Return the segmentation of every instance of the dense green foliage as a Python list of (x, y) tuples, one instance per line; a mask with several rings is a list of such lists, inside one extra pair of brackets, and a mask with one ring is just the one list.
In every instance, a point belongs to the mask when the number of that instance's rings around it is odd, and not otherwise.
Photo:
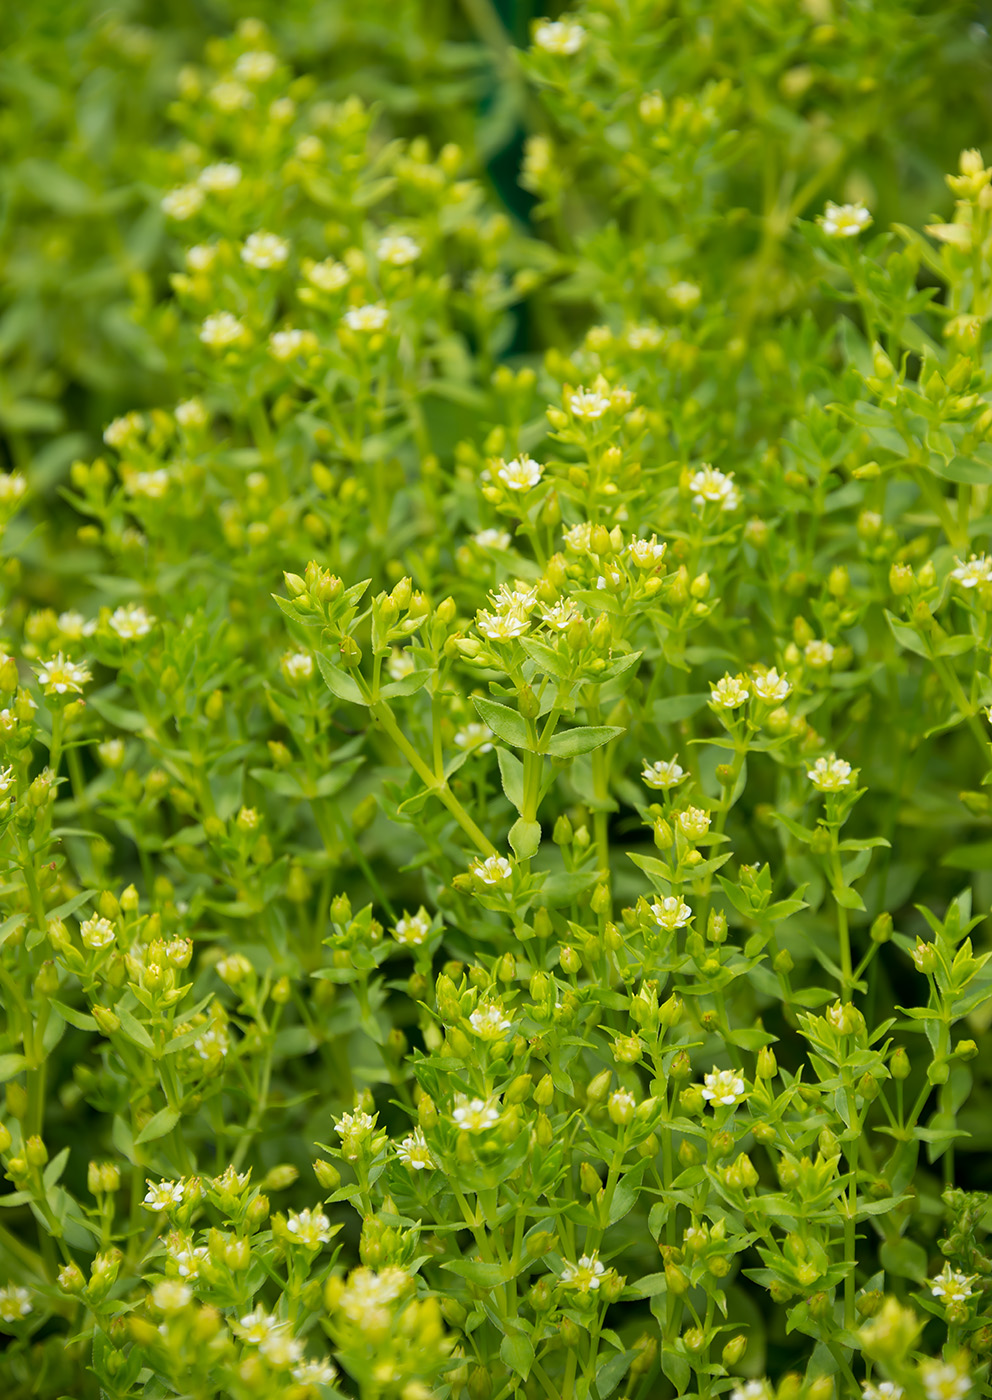
[(970, 4), (588, 0), (555, 21), (485, 0), (386, 0), (199, 7), (174, 0), (153, 12), (47, 5), (3, 17), (0, 204), (0, 596), (0, 1159), (0, 1381), (6, 1398), (566, 1399), (949, 1400), (988, 1394), (992, 1000), (992, 726), (992, 173), (977, 148), (991, 116), (989, 40)]

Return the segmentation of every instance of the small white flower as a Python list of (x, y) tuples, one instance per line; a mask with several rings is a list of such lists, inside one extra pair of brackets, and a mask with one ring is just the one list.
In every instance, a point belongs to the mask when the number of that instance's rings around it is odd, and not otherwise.
[(873, 221), (870, 213), (862, 202), (839, 205), (829, 200), (817, 221), (827, 235), (833, 237), (850, 237), (855, 236), (870, 227)]
[(939, 1360), (932, 1360), (921, 1363), (921, 1375), (927, 1400), (961, 1400), (971, 1391), (971, 1380), (950, 1363)]
[(289, 1335), (286, 1325), (282, 1325), (280, 1329), (268, 1337), (259, 1344), (259, 1352), (271, 1366), (278, 1368), (287, 1368), (299, 1363), (303, 1355), (304, 1346), (302, 1341)]
[(704, 464), (701, 468), (691, 476), (689, 483), (689, 489), (693, 496), (693, 502), (698, 508), (708, 504), (718, 505), (722, 511), (733, 511), (740, 505), (740, 496), (733, 480), (733, 473), (726, 474), (709, 464)]
[(484, 754), (492, 751), (494, 746), (492, 732), (487, 725), (479, 722), (469, 721), (454, 733), (454, 743), (457, 748), (464, 750), (471, 750), (479, 754)]
[(534, 44), (546, 52), (559, 56), (570, 56), (579, 52), (584, 45), (587, 37), (585, 29), (577, 22), (558, 20), (554, 21), (544, 20), (538, 23), (534, 31)]
[(317, 289), (326, 292), (338, 291), (349, 283), (351, 275), (346, 265), (331, 259), (318, 262), (306, 260), (303, 264), (304, 277)]
[(626, 343), (630, 349), (638, 352), (657, 348), (663, 343), (664, 335), (660, 328), (652, 326), (630, 327), (626, 333)]
[(984, 554), (976, 555), (972, 554), (966, 563), (956, 557), (957, 566), (951, 573), (951, 578), (960, 584), (964, 589), (970, 589), (982, 584), (992, 581), (992, 559)]
[(491, 527), (476, 533), (473, 537), (474, 542), (481, 548), (503, 550), (509, 549), (511, 544), (511, 537), (509, 533), (494, 527)]
[(835, 654), (835, 650), (832, 644), (824, 640), (813, 639), (806, 644), (804, 651), (804, 657), (807, 664), (814, 669), (825, 669), (829, 667)]
[(98, 951), (107, 947), (115, 941), (115, 930), (111, 921), (102, 917), (93, 917), (84, 921), (80, 927), (80, 936), (85, 947), (91, 950)]
[(266, 82), (275, 73), (278, 62), (275, 54), (262, 50), (244, 52), (239, 56), (235, 64), (234, 71), (236, 77), (248, 83), (259, 84)]
[(483, 1040), (494, 1041), (503, 1039), (512, 1028), (512, 1022), (506, 1017), (502, 1005), (497, 1001), (491, 1001), (483, 1004), (471, 1013), (468, 1020), (476, 1034)]
[(667, 543), (657, 543), (657, 536), (653, 534), (649, 540), (637, 538), (630, 540), (626, 548), (628, 553), (636, 567), (643, 569), (651, 569), (661, 562), (667, 550)]
[(30, 1293), (27, 1288), (16, 1285), (8, 1285), (0, 1289), (0, 1321), (10, 1323), (19, 1321), (30, 1314), (33, 1310)]
[(592, 525), (588, 522), (581, 522), (563, 531), (563, 539), (567, 548), (577, 553), (587, 552), (590, 546), (591, 540)]
[(208, 1257), (207, 1246), (195, 1246), (191, 1235), (172, 1230), (167, 1238), (166, 1245), (167, 1255), (180, 1278), (195, 1277), (199, 1271), (201, 1262)]
[(225, 192), (237, 187), (242, 178), (241, 168), (234, 162), (219, 162), (207, 166), (203, 169), (198, 177), (197, 183), (202, 190), (212, 193), (218, 193)]
[(374, 1133), (376, 1125), (376, 1117), (362, 1111), (351, 1114), (344, 1114), (335, 1124), (335, 1130), (342, 1139), (342, 1149), (349, 1160), (357, 1160), (359, 1153)]
[(157, 1309), (164, 1313), (180, 1312), (189, 1305), (193, 1297), (192, 1290), (185, 1284), (175, 1279), (164, 1279), (157, 1284), (152, 1293), (152, 1302)]
[(163, 467), (146, 472), (136, 472), (128, 475), (125, 483), (128, 493), (133, 496), (154, 500), (162, 499), (166, 495), (171, 483), (171, 478), (168, 470)]
[(177, 221), (185, 221), (194, 217), (202, 208), (204, 201), (203, 191), (195, 184), (177, 187), (165, 194), (160, 201), (160, 207), (167, 217)]
[(752, 688), (757, 698), (766, 703), (775, 704), (783, 702), (790, 695), (792, 688), (790, 682), (784, 677), (780, 675), (776, 668), (772, 667), (765, 672), (754, 677), (752, 681)]
[(10, 473), (0, 472), (0, 506), (13, 506), (20, 502), (26, 493), (27, 481), (22, 474), (15, 472)]
[(972, 1296), (972, 1286), (976, 1280), (976, 1276), (970, 1276), (951, 1268), (950, 1264), (946, 1263), (941, 1273), (930, 1280), (930, 1290), (933, 1297), (941, 1299), (946, 1303), (962, 1303)]
[(393, 647), (387, 662), (387, 670), (390, 677), (393, 681), (399, 681), (416, 671), (416, 661), (410, 651)]
[(285, 1230), (307, 1248), (315, 1250), (331, 1240), (331, 1225), (329, 1219), (323, 1212), (306, 1209), (299, 1212), (289, 1211)]
[(345, 324), (351, 331), (364, 334), (370, 334), (382, 331), (386, 327), (389, 317), (388, 311), (384, 306), (376, 304), (368, 304), (351, 308), (345, 312), (343, 319)]
[(455, 1106), (452, 1113), (453, 1120), (461, 1131), (480, 1132), (492, 1127), (498, 1123), (500, 1116), (497, 1104), (478, 1098), (469, 1099), (466, 1095), (458, 1094), (455, 1099)]
[(260, 1305), (237, 1320), (237, 1327), (243, 1339), (253, 1345), (259, 1345), (284, 1329), (286, 1325), (264, 1310)]
[(732, 1106), (745, 1097), (745, 1081), (733, 1070), (718, 1070), (714, 1067), (712, 1073), (704, 1075), (704, 1086), (702, 1090), (702, 1097), (716, 1106)]
[(407, 266), (417, 260), (421, 253), (422, 249), (415, 239), (406, 235), (386, 235), (380, 239), (376, 251), (376, 255), (379, 261), (397, 267)]
[(207, 94), (209, 101), (217, 110), (230, 115), (252, 105), (254, 101), (253, 95), (242, 83), (230, 80), (223, 80), (214, 85)]
[(601, 418), (612, 407), (610, 398), (596, 392), (581, 388), (568, 396), (567, 405), (572, 415), (582, 421), (595, 421)]
[(850, 763), (831, 754), (827, 757), (818, 758), (811, 769), (807, 771), (807, 777), (819, 792), (837, 792), (852, 785), (852, 769)]
[(685, 772), (678, 763), (676, 754), (671, 760), (657, 760), (652, 763), (646, 761), (641, 776), (646, 786), (658, 790), (666, 790), (675, 786), (685, 778)]
[(144, 418), (139, 412), (131, 412), (111, 421), (104, 430), (103, 437), (105, 444), (118, 450), (137, 440), (140, 436), (144, 428)]
[(691, 840), (697, 840), (708, 832), (711, 820), (709, 814), (702, 809), (690, 806), (675, 813), (675, 819), (676, 823), (685, 836)]
[(525, 492), (537, 486), (542, 478), (544, 467), (529, 456), (519, 456), (509, 462), (501, 462), (496, 474), (509, 490), (516, 492)]
[(666, 295), (673, 305), (683, 311), (688, 311), (694, 308), (699, 302), (701, 298), (701, 289), (695, 284), (684, 280), (675, 283), (667, 289)]
[(200, 273), (208, 271), (216, 259), (216, 248), (211, 245), (202, 244), (192, 246), (185, 251), (184, 258), (188, 269), (192, 272)]
[(415, 914), (405, 913), (397, 920), (393, 930), (393, 937), (397, 943), (407, 946), (419, 946), (423, 944), (430, 933), (431, 919), (426, 909), (422, 905)]
[(436, 1163), (424, 1136), (422, 1129), (418, 1126), (414, 1128), (413, 1132), (401, 1141), (396, 1148), (396, 1154), (399, 1161), (409, 1169), (416, 1171), (435, 1169)]
[(300, 651), (291, 651), (284, 654), (281, 663), (281, 668), (286, 679), (292, 684), (297, 686), (305, 684), (313, 678), (314, 672), (314, 659), (311, 653)]
[(124, 641), (136, 640), (149, 634), (157, 619), (148, 613), (142, 605), (127, 604), (117, 608), (108, 619), (108, 626)]
[(732, 710), (746, 703), (749, 693), (748, 683), (745, 677), (726, 674), (711, 689), (711, 703), (718, 708)]
[(599, 1290), (605, 1267), (595, 1253), (588, 1255), (582, 1255), (576, 1263), (566, 1262), (559, 1278), (560, 1284), (583, 1293)]
[(481, 610), (477, 613), (476, 622), (478, 628), (488, 639), (496, 641), (505, 641), (514, 639), (524, 634), (529, 629), (530, 621), (518, 608), (505, 611), (491, 611)]
[(78, 641), (93, 634), (96, 630), (97, 625), (95, 621), (87, 620), (81, 613), (70, 610), (59, 615), (58, 620), (59, 633), (68, 641)]
[(228, 311), (209, 314), (204, 320), (199, 332), (199, 340), (211, 349), (223, 349), (237, 344), (245, 338), (245, 327), (241, 320)]
[(678, 897), (670, 895), (651, 905), (651, 909), (659, 926), (666, 931), (671, 932), (686, 925), (692, 914), (692, 908)]
[(205, 1061), (218, 1061), (226, 1056), (230, 1047), (230, 1041), (227, 1031), (221, 1026), (213, 1026), (204, 1031), (193, 1043), (193, 1049), (200, 1058)]
[(733, 1388), (730, 1394), (729, 1400), (770, 1400), (770, 1392), (767, 1382), (763, 1380), (753, 1379)]
[(269, 338), (269, 351), (277, 361), (284, 363), (303, 355), (312, 355), (318, 350), (317, 336), (312, 331), (294, 328), (290, 328), (272, 333)]
[(177, 403), (174, 413), (177, 424), (184, 429), (192, 429), (205, 427), (209, 421), (209, 416), (201, 399), (193, 398)]
[(329, 1358), (325, 1358), (304, 1361), (294, 1366), (291, 1373), (293, 1378), (299, 1385), (308, 1386), (331, 1385), (337, 1376), (336, 1368)]
[(37, 669), (37, 675), (46, 695), (78, 694), (91, 678), (90, 672), (85, 663), (77, 663), (65, 657), (60, 651), (55, 658), (46, 662)]
[(259, 270), (268, 270), (283, 266), (288, 259), (290, 248), (289, 241), (271, 232), (259, 231), (249, 235), (242, 246), (241, 259), (245, 264)]
[(13, 767), (10, 766), (0, 769), (0, 799), (6, 796), (14, 786), (16, 781)]
[(163, 1181), (156, 1183), (146, 1179), (148, 1189), (142, 1203), (144, 1207), (153, 1212), (166, 1212), (181, 1204), (184, 1198), (185, 1184), (183, 1180), (173, 1181)]
[(903, 1400), (904, 1392), (903, 1388), (895, 1382), (889, 1381), (882, 1381), (877, 1383), (866, 1381), (862, 1383), (862, 1392), (863, 1400)]
[(491, 855), (483, 860), (478, 858), (470, 868), (470, 873), (482, 883), (490, 886), (503, 885), (509, 882), (512, 877), (512, 867), (510, 861), (505, 857), (497, 855)]
[(548, 607), (542, 609), (541, 618), (545, 625), (557, 631), (566, 631), (573, 621), (581, 617), (581, 612), (577, 605), (570, 599), (563, 598)]

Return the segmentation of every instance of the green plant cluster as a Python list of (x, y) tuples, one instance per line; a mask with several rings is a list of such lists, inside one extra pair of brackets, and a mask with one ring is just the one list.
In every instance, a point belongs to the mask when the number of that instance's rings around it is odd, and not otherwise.
[[(4, 148), (47, 102), (51, 120), (5, 170), (0, 507), (0, 1162), (0, 1379), (10, 1400), (256, 1400), (957, 1400), (991, 1394), (990, 1124), (992, 821), (992, 174), (977, 146), (989, 93), (985, 31), (967, 4), (655, 0), (588, 0), (552, 19), (409, 0), (351, 14), (329, 3), (213, 26), (167, 8), (160, 31), (111, 16), (86, 38), (26, 21), (2, 68)], [(519, 184), (508, 194), (504, 160), (520, 142)]]

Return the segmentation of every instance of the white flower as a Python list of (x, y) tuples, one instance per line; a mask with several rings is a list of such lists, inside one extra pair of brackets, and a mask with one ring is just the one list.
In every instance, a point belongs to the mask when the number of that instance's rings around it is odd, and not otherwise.
[(207, 166), (203, 169), (198, 177), (197, 183), (202, 190), (213, 193), (225, 192), (234, 188), (240, 183), (242, 176), (241, 168), (234, 162), (219, 162)]
[(667, 289), (666, 296), (679, 310), (686, 311), (693, 309), (699, 302), (701, 298), (701, 289), (695, 284), (684, 280), (675, 283)]
[(708, 504), (718, 505), (723, 511), (733, 511), (740, 505), (740, 497), (733, 480), (733, 473), (726, 474), (709, 464), (705, 464), (691, 476), (689, 483), (689, 489), (693, 496), (693, 502), (698, 508)]
[(74, 611), (66, 611), (58, 616), (58, 627), (62, 637), (69, 641), (78, 641), (93, 634), (96, 630), (96, 621), (88, 621), (81, 613)]
[(285, 1230), (307, 1248), (316, 1249), (331, 1240), (331, 1225), (329, 1219), (323, 1212), (306, 1209), (299, 1212), (289, 1211)]
[(563, 531), (563, 539), (567, 548), (577, 553), (587, 552), (590, 546), (592, 527), (590, 522), (581, 522)]
[(608, 1108), (612, 1121), (619, 1126), (628, 1124), (633, 1121), (637, 1106), (637, 1099), (631, 1091), (624, 1089), (617, 1089), (609, 1095)]
[(277, 361), (285, 363), (292, 359), (305, 354), (314, 354), (318, 348), (317, 338), (313, 331), (294, 328), (290, 328), (271, 333), (269, 340), (269, 351)]
[(193, 272), (207, 272), (216, 260), (216, 248), (211, 245), (202, 244), (192, 246), (185, 251), (184, 257), (188, 269)]
[(667, 543), (657, 543), (657, 536), (653, 534), (649, 540), (636, 538), (630, 540), (626, 548), (634, 564), (640, 569), (651, 569), (661, 562), (667, 550)]
[(833, 237), (853, 237), (872, 225), (872, 217), (867, 208), (861, 202), (838, 205), (832, 201), (828, 201), (822, 214), (816, 220), (827, 235)]
[(294, 1366), (291, 1373), (293, 1378), (299, 1385), (308, 1386), (328, 1385), (332, 1384), (337, 1374), (336, 1366), (329, 1359), (325, 1357), (320, 1359), (304, 1361)]
[(311, 680), (314, 674), (314, 659), (311, 653), (300, 651), (291, 651), (284, 654), (281, 663), (281, 668), (284, 675), (289, 682), (294, 685), (302, 685)]
[(243, 52), (237, 59), (234, 69), (235, 76), (243, 81), (255, 84), (265, 83), (275, 72), (277, 67), (277, 58), (273, 53), (263, 50)]
[(500, 1118), (499, 1109), (495, 1103), (478, 1098), (469, 1099), (466, 1095), (458, 1094), (455, 1099), (455, 1106), (452, 1113), (453, 1120), (461, 1131), (476, 1132), (484, 1131), (498, 1123)]
[(175, 188), (163, 196), (160, 202), (160, 207), (167, 217), (179, 221), (185, 221), (195, 216), (204, 204), (204, 193), (197, 185), (189, 184)]
[(239, 343), (245, 337), (245, 327), (241, 320), (229, 312), (223, 311), (206, 316), (199, 332), (199, 340), (211, 349), (223, 349)]
[(398, 944), (409, 946), (418, 946), (423, 944), (430, 932), (431, 922), (430, 915), (422, 905), (415, 914), (405, 913), (397, 920), (393, 930), (393, 937)]
[(436, 1164), (420, 1126), (414, 1128), (413, 1132), (405, 1138), (397, 1145), (396, 1152), (398, 1160), (409, 1169), (417, 1171), (434, 1169)]
[(221, 1026), (211, 1026), (193, 1041), (193, 1048), (198, 1056), (205, 1061), (218, 1061), (226, 1056), (230, 1047), (230, 1041), (227, 1031)]
[(301, 160), (309, 162), (322, 160), (326, 149), (322, 140), (313, 134), (301, 137), (296, 146), (295, 151), (296, 156)]
[(278, 268), (285, 264), (289, 256), (290, 246), (288, 240), (270, 232), (258, 231), (249, 235), (242, 246), (241, 258), (244, 263), (256, 269), (263, 270)]
[(37, 676), (47, 695), (58, 694), (80, 694), (83, 687), (91, 678), (90, 672), (85, 663), (76, 663), (65, 657), (60, 651), (55, 658), (46, 662), (37, 669)]
[(769, 1400), (770, 1393), (767, 1381), (760, 1379), (752, 1379), (739, 1386), (735, 1386), (730, 1395), (729, 1400)]
[(884, 1381), (877, 1383), (866, 1381), (862, 1385), (862, 1392), (863, 1400), (902, 1400), (904, 1393), (903, 1388), (893, 1381)]
[(111, 921), (102, 917), (93, 917), (84, 921), (80, 927), (80, 936), (85, 947), (95, 951), (104, 949), (115, 941), (115, 930)]
[(129, 475), (126, 480), (126, 489), (130, 495), (142, 497), (152, 500), (162, 499), (166, 494), (169, 488), (171, 480), (169, 471), (163, 467), (146, 472), (136, 472)]
[(144, 428), (144, 418), (139, 412), (131, 412), (113, 420), (108, 424), (103, 433), (104, 442), (115, 449), (119, 449), (128, 445), (139, 437)]
[(230, 80), (224, 80), (214, 85), (210, 90), (207, 96), (211, 104), (219, 111), (230, 114), (252, 105), (254, 101), (253, 95), (242, 83)]
[(553, 21), (545, 20), (538, 23), (534, 31), (534, 44), (548, 53), (560, 56), (570, 56), (579, 52), (586, 42), (586, 32), (582, 25), (575, 22), (559, 20)]
[(490, 886), (507, 884), (512, 877), (512, 867), (510, 861), (505, 857), (497, 855), (492, 855), (483, 860), (477, 859), (470, 868), (470, 873), (481, 882)]
[(581, 611), (572, 600), (563, 598), (557, 601), (549, 607), (542, 609), (541, 617), (544, 624), (557, 631), (565, 631), (573, 621), (581, 617)]
[(416, 661), (412, 654), (408, 651), (397, 647), (393, 647), (386, 664), (389, 676), (394, 681), (398, 681), (413, 673), (416, 669)]
[(544, 470), (543, 466), (528, 456), (519, 456), (509, 462), (501, 462), (496, 474), (509, 490), (516, 492), (525, 492), (539, 485)]
[(675, 786), (685, 778), (685, 772), (678, 763), (677, 754), (670, 760), (657, 760), (651, 764), (646, 761), (641, 775), (645, 785), (653, 789), (666, 790)]
[(702, 1090), (702, 1097), (715, 1105), (732, 1106), (745, 1097), (745, 1081), (733, 1070), (717, 1070), (715, 1066), (712, 1072), (704, 1076), (704, 1086)]
[(455, 746), (463, 750), (471, 749), (479, 754), (484, 754), (492, 751), (494, 746), (492, 732), (487, 725), (479, 722), (470, 721), (455, 732), (454, 737)]
[(692, 908), (678, 897), (670, 895), (651, 905), (651, 909), (660, 927), (665, 930), (671, 932), (686, 925), (692, 914)]
[(708, 813), (702, 809), (690, 806), (675, 813), (675, 820), (680, 830), (691, 840), (696, 840), (707, 833), (710, 825), (711, 819)]
[(376, 254), (379, 261), (397, 267), (409, 265), (419, 257), (422, 250), (416, 240), (406, 235), (387, 235), (381, 238), (377, 246)]
[(200, 399), (192, 398), (178, 403), (174, 411), (175, 420), (179, 426), (187, 429), (204, 427), (208, 424), (209, 418), (206, 408)]
[(173, 1264), (180, 1278), (194, 1277), (198, 1274), (201, 1262), (208, 1257), (207, 1246), (194, 1246), (192, 1236), (178, 1231), (171, 1231), (167, 1239), (166, 1244), (167, 1256)]
[(577, 1263), (565, 1262), (559, 1280), (562, 1285), (584, 1293), (598, 1290), (606, 1268), (594, 1253), (590, 1255), (581, 1255)]
[(186, 1284), (174, 1279), (164, 1279), (157, 1284), (152, 1293), (152, 1301), (155, 1307), (164, 1313), (181, 1312), (192, 1301), (193, 1295), (192, 1291)]
[(491, 527), (476, 533), (473, 537), (475, 543), (481, 548), (486, 549), (490, 548), (504, 550), (510, 548), (511, 542), (511, 537), (509, 533), (494, 527)]
[(746, 703), (749, 692), (748, 683), (745, 677), (739, 675), (733, 677), (726, 673), (711, 689), (711, 703), (718, 708), (732, 710)]
[(528, 619), (520, 609), (510, 609), (506, 611), (491, 611), (481, 610), (477, 613), (476, 622), (478, 628), (489, 640), (506, 641), (519, 637), (527, 631), (530, 625)]
[(982, 584), (992, 581), (992, 560), (983, 553), (977, 556), (972, 554), (965, 563), (956, 557), (957, 566), (951, 573), (951, 578), (960, 583), (963, 588), (970, 589)]
[(12, 766), (0, 769), (0, 798), (4, 798), (15, 784), (15, 774)]
[(27, 483), (25, 478), (22, 474), (15, 472), (10, 473), (0, 472), (0, 506), (10, 506), (15, 505), (24, 497), (27, 487)]
[(382, 1337), (388, 1332), (392, 1321), (389, 1305), (399, 1299), (410, 1287), (410, 1275), (399, 1266), (388, 1266), (377, 1273), (368, 1267), (362, 1266), (352, 1271), (348, 1278), (347, 1285), (338, 1302), (338, 1307), (349, 1320), (368, 1333)]
[(583, 421), (594, 421), (599, 419), (612, 407), (610, 398), (596, 392), (581, 388), (568, 396), (567, 405), (572, 415)]
[(27, 1288), (16, 1285), (8, 1285), (0, 1289), (0, 1320), (7, 1323), (16, 1322), (29, 1315), (33, 1310), (30, 1293)]
[(279, 1368), (291, 1367), (301, 1360), (304, 1348), (302, 1341), (289, 1335), (287, 1324), (280, 1324), (279, 1328), (259, 1344), (259, 1351), (272, 1366)]
[(335, 1124), (335, 1130), (342, 1139), (342, 1149), (349, 1160), (357, 1160), (359, 1153), (376, 1129), (376, 1117), (362, 1111), (352, 1114), (344, 1114)]
[(819, 792), (836, 792), (851, 785), (852, 781), (852, 769), (850, 763), (831, 754), (827, 757), (818, 758), (811, 769), (807, 771), (807, 777)]
[(157, 619), (148, 613), (142, 605), (128, 604), (117, 608), (108, 619), (108, 626), (123, 640), (135, 640), (149, 634)]
[(976, 1280), (976, 1276), (970, 1276), (952, 1269), (949, 1263), (946, 1263), (941, 1273), (929, 1281), (932, 1296), (943, 1300), (947, 1303), (958, 1303), (963, 1302), (972, 1296), (972, 1286)]
[(825, 669), (830, 666), (834, 656), (834, 646), (825, 640), (813, 639), (806, 644), (804, 651), (804, 657), (808, 665), (814, 669)]
[(161, 1181), (155, 1184), (150, 1180), (145, 1180), (148, 1189), (142, 1203), (144, 1207), (154, 1212), (166, 1212), (181, 1204), (184, 1198), (185, 1184), (183, 1180), (173, 1181)]
[(792, 689), (790, 682), (784, 677), (780, 675), (776, 668), (773, 667), (752, 679), (752, 688), (757, 698), (766, 703), (775, 704), (783, 702), (789, 695)]
[(626, 341), (628, 348), (637, 351), (656, 349), (661, 345), (664, 338), (663, 333), (660, 328), (653, 326), (636, 326), (628, 329), (626, 333)]
[(348, 309), (345, 313), (343, 319), (345, 324), (351, 331), (365, 334), (369, 334), (381, 331), (386, 327), (389, 317), (388, 311), (384, 306), (376, 304), (368, 304)]
[(303, 264), (304, 277), (318, 290), (329, 292), (340, 290), (350, 281), (351, 274), (345, 264), (331, 259), (318, 262), (306, 260)]
[(512, 1028), (512, 1022), (506, 1017), (502, 1005), (497, 1001), (490, 1001), (482, 1005), (472, 1012), (469, 1018), (470, 1026), (480, 1038), (487, 1041), (501, 1040)]
[(920, 1372), (927, 1400), (962, 1400), (971, 1389), (971, 1380), (950, 1363), (939, 1360), (932, 1360), (922, 1363)]
[(264, 1310), (260, 1305), (241, 1317), (236, 1324), (239, 1332), (243, 1339), (253, 1345), (260, 1345), (276, 1334), (285, 1329), (286, 1325)]

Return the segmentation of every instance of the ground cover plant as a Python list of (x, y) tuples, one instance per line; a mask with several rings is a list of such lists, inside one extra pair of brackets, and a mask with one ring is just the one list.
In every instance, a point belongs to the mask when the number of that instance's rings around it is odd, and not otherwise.
[(988, 1394), (992, 832), (992, 367), (992, 196), (987, 35), (971, 5), (765, 3), (714, 8), (687, 0), (590, 0), (557, 15), (425, 3), (338, 6), (44, 12), (18, 19), (2, 68), (6, 150), (43, 109), (51, 121), (8, 165), (3, 192), (0, 748), (0, 1160), (0, 1371), (4, 1396), (606, 1400), (952, 1399)]

